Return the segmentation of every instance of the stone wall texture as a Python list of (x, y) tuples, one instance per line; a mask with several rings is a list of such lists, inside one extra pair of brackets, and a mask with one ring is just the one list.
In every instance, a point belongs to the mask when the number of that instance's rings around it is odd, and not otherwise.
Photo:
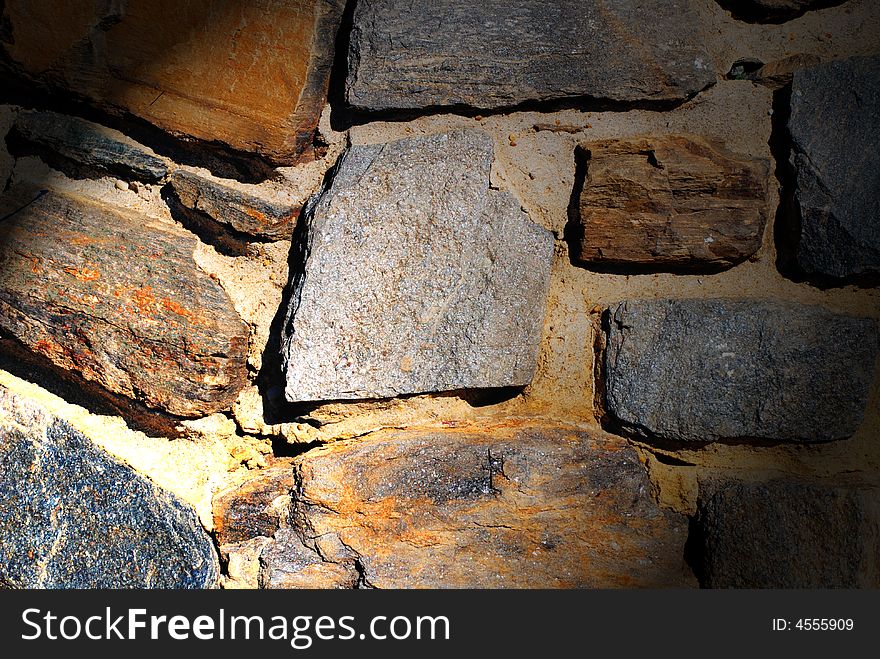
[(650, 0), (411, 0), (143, 0), (135, 2), (4, 0), (0, 10), (0, 588), (867, 588), (880, 586), (880, 124), (880, 5), (872, 0)]

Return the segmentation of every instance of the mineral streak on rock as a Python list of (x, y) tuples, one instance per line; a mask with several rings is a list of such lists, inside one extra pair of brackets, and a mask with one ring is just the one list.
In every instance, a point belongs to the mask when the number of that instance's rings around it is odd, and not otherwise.
[(270, 240), (290, 240), (295, 224), (302, 205), (289, 199), (273, 199), (267, 196), (259, 196), (245, 190), (242, 184), (227, 183), (179, 168), (172, 176), (170, 182), (180, 201), (186, 208), (206, 214), (215, 221), (228, 226), (236, 231), (247, 235)]
[(712, 588), (875, 588), (880, 586), (878, 567), (880, 555), (880, 511), (877, 506), (878, 494), (877, 488), (785, 480), (773, 480), (765, 483), (712, 482), (701, 485), (697, 519), (702, 550), (700, 570), (703, 585)]
[(179, 416), (203, 416), (231, 406), (246, 381), (246, 358), (249, 333), (223, 289), (196, 266), (192, 258), (195, 238), (174, 226), (58, 192), (17, 186), (0, 199), (0, 325), (32, 351), (112, 392)]
[(79, 431), (44, 411), (40, 406), (0, 386), (0, 585), (16, 588), (209, 588), (218, 580), (219, 568), (211, 541), (198, 522), (195, 512), (173, 495), (161, 489), (123, 463), (110, 456)]
[(796, 260), (806, 273), (841, 278), (851, 276), (880, 274), (880, 130), (880, 56), (834, 61), (795, 72), (792, 83), (791, 114), (788, 126), (792, 142), (791, 161), (795, 169), (794, 212), (801, 231)]
[(524, 386), (530, 382), (535, 369), (547, 295), (553, 243), (551, 234), (532, 223), (511, 194), (488, 188), (493, 149), (491, 138), (479, 131), (463, 130), (402, 140), (382, 145), (353, 146), (341, 159), (330, 187), (308, 204), (304, 240), (294, 247), (304, 253), (304, 266), (295, 274), (283, 348), (287, 400), (296, 401), (393, 397), (403, 394), (481, 387)]
[(288, 461), (284, 462), (259, 471), (258, 476), (229, 490), (217, 494), (214, 498), (214, 528), (219, 544), (238, 543), (262, 536), (271, 537), (281, 526), (282, 510), (286, 510), (289, 505), (289, 496), (295, 485), (293, 467)]
[(653, 500), (647, 475), (635, 452), (623, 439), (550, 426), (484, 430), (387, 432), (354, 442), (343, 442), (311, 451), (296, 459), (297, 490), (291, 513), (296, 537), (286, 532), (275, 546), (262, 554), (264, 582), (302, 586), (332, 582), (343, 586), (356, 572), (360, 586), (384, 588), (547, 587), (654, 587), (687, 585), (682, 559), (687, 530), (686, 518), (662, 509)]
[(766, 161), (732, 154), (723, 147), (698, 136), (671, 135), (594, 142), (581, 145), (581, 154), (587, 159), (587, 172), (580, 198), (580, 221), (575, 230), (577, 260), (585, 264), (641, 266), (660, 269), (716, 270), (732, 266), (754, 254), (760, 247), (765, 223), (766, 181), (769, 165)]
[(346, 85), (347, 101), (355, 109), (369, 111), (428, 108), (434, 106), (464, 106), (493, 109), (529, 102), (584, 97), (626, 102), (674, 102), (683, 100), (716, 81), (690, 0), (671, 3), (661, 0), (638, 1), (560, 0), (551, 3), (538, 0), (419, 0), (403, 3), (393, 0), (359, 0), (355, 10), (349, 53), (349, 73)]
[(655, 300), (627, 301), (611, 309), (605, 361), (607, 410), (628, 430), (640, 435), (687, 443), (749, 438), (802, 442), (828, 441), (852, 436), (863, 419), (878, 350), (878, 329), (875, 320), (835, 314), (818, 307), (771, 301), (710, 299), (706, 300)]
[(54, 0), (6, 0), (0, 21), (4, 26), (1, 54), (7, 67), (26, 80), (81, 97), (109, 112), (135, 115), (175, 135), (226, 145), (235, 149), (258, 153), (277, 163), (292, 164), (310, 151), (327, 92), (335, 39), (343, 8), (339, 0), (261, 0), (253, 3), (236, 0), (142, 0), (138, 2), (96, 2), (81, 0), (59, 3)]
[(23, 111), (17, 115), (14, 125), (15, 136), (37, 147), (44, 148), (76, 163), (104, 174), (117, 174), (129, 179), (151, 182), (162, 181), (168, 174), (168, 163), (149, 149), (119, 132), (79, 118), (48, 111)]

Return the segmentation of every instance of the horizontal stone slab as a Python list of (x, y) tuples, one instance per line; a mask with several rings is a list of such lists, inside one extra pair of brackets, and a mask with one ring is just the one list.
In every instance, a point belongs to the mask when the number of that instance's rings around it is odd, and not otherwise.
[(220, 568), (210, 539), (202, 528), (193, 509), (102, 450), (81, 432), (47, 412), (37, 402), (19, 396), (0, 384), (0, 585), (16, 588), (206, 588), (216, 584)]
[(575, 258), (583, 264), (638, 266), (658, 269), (715, 270), (729, 267), (748, 258), (760, 248), (765, 224), (766, 184), (769, 168), (768, 161), (732, 154), (722, 146), (699, 136), (671, 135), (583, 143), (579, 148), (586, 163), (586, 174), (579, 200), (579, 221), (575, 227)]
[(560, 0), (550, 3), (539, 0), (419, 0), (403, 3), (393, 0), (359, 0), (354, 12), (350, 44), (346, 99), (351, 107), (364, 111), (429, 108), (439, 106), (465, 106), (490, 109), (507, 107), (529, 102), (589, 97), (622, 102), (672, 102), (684, 100), (716, 81), (710, 58), (702, 45), (697, 16), (689, 0), (671, 4), (662, 0), (601, 2), (597, 0)]
[(269, 190), (264, 194), (255, 193), (259, 186), (248, 186), (231, 181), (223, 181), (178, 168), (169, 180), (183, 207), (205, 214), (214, 221), (246, 235), (270, 240), (285, 240), (290, 239), (302, 206), (300, 202), (278, 194), (273, 197)]
[(143, 0), (132, 3), (94, 3), (89, 0), (74, 0), (60, 4), (54, 0), (5, 0), (0, 18), (3, 29), (0, 57), (13, 72), (27, 81), (80, 97), (108, 112), (138, 117), (174, 135), (261, 154), (275, 163), (292, 164), (313, 151), (314, 135), (325, 103), (334, 54), (334, 45), (344, 3), (336, 0), (264, 0), (256, 3), (233, 0)]
[(553, 244), (552, 234), (532, 223), (511, 194), (489, 188), (493, 141), (481, 131), (461, 130), (383, 144), (351, 147), (341, 158), (329, 187), (310, 204), (302, 239), (294, 245), (294, 258), (304, 262), (294, 275), (283, 345), (287, 401), (298, 401), (392, 397), (404, 394), (461, 389), (528, 385), (534, 373), (545, 312)]
[(13, 128), (15, 137), (39, 149), (45, 149), (86, 168), (96, 170), (101, 173), (117, 175), (129, 180), (156, 182), (163, 180), (169, 173), (168, 163), (148, 148), (138, 143), (119, 132), (80, 118), (47, 111), (23, 111), (17, 115)]
[(683, 559), (688, 520), (660, 507), (652, 497), (647, 475), (634, 450), (621, 438), (591, 435), (574, 429), (542, 426), (478, 430), (387, 432), (357, 441), (338, 443), (306, 453), (295, 460), (297, 486), (291, 509), (292, 528), (279, 535), (275, 544), (263, 551), (261, 575), (264, 585), (299, 587), (328, 583), (383, 588), (454, 588), (653, 587), (690, 585)]
[(877, 588), (880, 584), (876, 561), (880, 553), (880, 542), (876, 530), (880, 521), (880, 512), (876, 506), (880, 493), (876, 487), (777, 479), (766, 482), (750, 483), (719, 481), (701, 484), (696, 525), (699, 532), (701, 578), (704, 586), (712, 588)]
[(808, 274), (838, 278), (867, 275), (880, 276), (880, 136), (880, 55), (835, 61), (796, 71), (792, 79), (791, 112), (788, 127), (792, 142), (791, 160), (795, 175), (793, 224), (799, 227), (799, 240), (796, 255), (800, 268)]
[(178, 416), (202, 416), (230, 407), (247, 381), (246, 364), (249, 332), (222, 287), (196, 266), (193, 255), (197, 239), (173, 225), (60, 192), (19, 186), (0, 197), (0, 296), (0, 325), (30, 350), (108, 390)]
[(878, 328), (875, 320), (832, 313), (819, 307), (760, 300), (630, 300), (611, 308), (604, 361), (607, 411), (626, 429), (641, 436), (681, 442), (707, 442), (726, 439), (755, 439), (801, 442), (828, 441), (852, 436), (863, 420), (878, 351)]

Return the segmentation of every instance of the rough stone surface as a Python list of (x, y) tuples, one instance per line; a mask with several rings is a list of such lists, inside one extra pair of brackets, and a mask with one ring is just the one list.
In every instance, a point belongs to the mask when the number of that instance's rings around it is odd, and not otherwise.
[(674, 3), (656, 0), (646, 2), (565, 0), (549, 3), (538, 0), (486, 0), (476, 3), (463, 0), (417, 0), (405, 4), (394, 0), (360, 0), (356, 8), (350, 45), (347, 102), (356, 109), (369, 111), (465, 105), (480, 108), (498, 108), (526, 102), (585, 97), (627, 102), (648, 101), (680, 101), (715, 82), (710, 59), (703, 48), (695, 13), (688, 0)]
[(85, 435), (0, 385), (0, 585), (16, 588), (201, 588), (214, 586), (220, 572), (213, 547), (192, 509), (171, 494), (159, 488), (93, 444)]
[(223, 289), (196, 266), (192, 257), (196, 238), (172, 225), (62, 193), (17, 186), (0, 199), (0, 325), (32, 351), (106, 389), (178, 416), (203, 416), (231, 406), (246, 381), (246, 359), (249, 333)]
[(128, 180), (139, 180), (149, 182), (159, 182), (168, 175), (168, 164), (149, 149), (119, 132), (80, 118), (47, 111), (24, 111), (18, 114), (14, 124), (15, 136), (40, 149), (46, 149), (76, 163), (105, 174), (119, 175)]
[(11, 106), (4, 105), (0, 105), (0, 193), (4, 190), (11, 176), (14, 165), (14, 159), (9, 153), (6, 147), (5, 137), (14, 120), (16, 113), (16, 109)]
[(242, 542), (260, 536), (271, 537), (277, 529), (281, 527), (285, 512), (289, 505), (289, 495), (295, 486), (293, 467), (287, 460), (259, 471), (257, 476), (234, 488), (217, 494), (214, 499), (214, 528), (219, 545)]
[(880, 127), (880, 56), (830, 62), (796, 72), (793, 77), (789, 129), (792, 141), (791, 160), (795, 170), (794, 210), (800, 226), (800, 239), (797, 251), (797, 262), (806, 273), (836, 277), (880, 274)]
[[(187, 208), (205, 214), (213, 220), (244, 234), (270, 240), (290, 239), (302, 204), (289, 199), (274, 199), (268, 196), (259, 196), (242, 188), (246, 186), (231, 181), (227, 183), (179, 168), (172, 176), (170, 182), (181, 203)], [(259, 186), (248, 186), (255, 189)]]
[(682, 442), (753, 438), (784, 441), (825, 441), (850, 437), (862, 422), (878, 350), (878, 327), (871, 319), (834, 314), (819, 307), (771, 301), (710, 299), (626, 301), (611, 309), (605, 360), (608, 411), (626, 428), (641, 435)]
[(809, 10), (818, 9), (842, 4), (845, 0), (723, 0), (719, 3), (732, 11), (735, 16), (758, 22), (781, 22), (799, 17)]
[(306, 236), (296, 247), (305, 257), (304, 269), (293, 274), (293, 290), (283, 347), (287, 400), (296, 401), (392, 397), (404, 394), (476, 387), (522, 386), (529, 383), (534, 372), (546, 303), (553, 242), (550, 233), (532, 223), (511, 194), (488, 188), (493, 149), (491, 138), (479, 131), (461, 130), (380, 145), (354, 146), (341, 158), (331, 185), (304, 215)]
[(4, 25), (0, 43), (7, 67), (26, 79), (80, 96), (111, 112), (130, 113), (172, 133), (257, 152), (278, 163), (292, 163), (310, 149), (325, 100), (342, 3), (335, 0), (262, 0), (253, 3), (236, 0), (143, 0), (139, 2), (99, 2), (76, 0), (59, 4), (54, 0), (5, 0), (0, 24)]
[(296, 459), (297, 490), (291, 513), (292, 528), (261, 556), (263, 584), (307, 586), (312, 584), (345, 586), (356, 578), (361, 587), (396, 588), (427, 587), (653, 587), (689, 585), (683, 561), (687, 519), (659, 508), (652, 497), (647, 475), (634, 450), (623, 439), (552, 427), (509, 427), (484, 430), (386, 432), (361, 440), (334, 444), (307, 453)]
[(715, 482), (702, 485), (698, 507), (698, 525), (702, 543), (701, 580), (705, 586), (715, 588), (873, 588), (880, 586), (880, 512), (878, 490), (867, 487), (850, 487), (783, 480), (774, 480), (764, 483)]
[(764, 228), (765, 184), (769, 168), (766, 161), (735, 155), (699, 136), (671, 135), (594, 142), (581, 145), (581, 152), (587, 160), (587, 172), (580, 198), (580, 222), (576, 228), (576, 259), (587, 264), (632, 265), (671, 269), (720, 269), (732, 266), (754, 254), (760, 247)]

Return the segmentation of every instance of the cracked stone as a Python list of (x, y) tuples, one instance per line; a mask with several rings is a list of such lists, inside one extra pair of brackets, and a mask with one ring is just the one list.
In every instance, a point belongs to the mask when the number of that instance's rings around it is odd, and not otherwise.
[(112, 392), (181, 417), (205, 416), (230, 407), (247, 381), (246, 362), (249, 332), (222, 287), (196, 266), (193, 259), (196, 237), (170, 224), (56, 191), (17, 186), (0, 197), (0, 312), (0, 325), (34, 353)]
[(200, 525), (193, 509), (99, 448), (88, 437), (48, 413), (41, 406), (0, 386), (0, 585), (16, 588), (203, 588), (215, 586), (220, 571), (212, 543)]
[(539, 0), (486, 0), (476, 3), (464, 0), (418, 0), (404, 4), (394, 0), (360, 0), (356, 6), (350, 44), (346, 98), (351, 107), (365, 111), (429, 108), (439, 106), (466, 106), (489, 109), (508, 107), (532, 101), (545, 101), (584, 97), (623, 102), (674, 102), (684, 100), (716, 81), (710, 58), (702, 45), (697, 16), (689, 0), (673, 4), (660, 0), (641, 1), (559, 0), (550, 4)]
[(838, 485), (777, 479), (765, 483), (715, 482), (701, 484), (698, 512), (699, 535), (702, 543), (701, 571), (704, 585), (713, 588), (877, 588), (880, 584), (876, 561), (880, 556), (880, 515), (877, 488), (864, 485)]
[(346, 585), (356, 572), (360, 586), (381, 588), (586, 587), (647, 587), (691, 585), (683, 560), (687, 518), (660, 508), (652, 497), (648, 477), (634, 450), (621, 438), (556, 427), (507, 428), (481, 430), (384, 432), (356, 441), (339, 442), (304, 454), (295, 460), (298, 487), (290, 515), (295, 524), (262, 556), (264, 581), (280, 586), (311, 587), (329, 582)]
[(172, 134), (260, 154), (277, 164), (292, 164), (313, 151), (314, 136), (325, 101), (343, 3), (336, 0), (265, 0), (255, 3), (236, 0), (142, 0), (138, 2), (93, 2), (89, 0), (5, 0), (0, 23), (5, 27), (0, 60), (6, 59), (6, 68), (27, 81), (82, 98), (108, 112), (138, 117)]
[(880, 128), (880, 57), (874, 56), (835, 61), (796, 71), (792, 80), (791, 113), (788, 126), (792, 142), (791, 161), (795, 171), (794, 205), (795, 224), (801, 227), (796, 261), (806, 273), (839, 278), (862, 275), (880, 275)]
[[(13, 128), (15, 138), (23, 141), (30, 147), (36, 147), (38, 155), (47, 151), (88, 169), (95, 170), (105, 175), (117, 175), (129, 180), (139, 180), (149, 182), (159, 182), (169, 174), (168, 163), (148, 148), (127, 137), (118, 131), (79, 118), (48, 111), (22, 111), (17, 115)], [(52, 161), (51, 155), (46, 158)]]
[(712, 271), (727, 268), (750, 257), (760, 248), (765, 224), (766, 183), (769, 167), (768, 161), (735, 155), (722, 146), (698, 136), (672, 135), (583, 143), (579, 150), (586, 160), (587, 171), (579, 202), (580, 216), (575, 228), (575, 258), (583, 264), (645, 266), (656, 268)]
[(394, 397), (398, 395), (476, 387), (527, 386), (534, 374), (547, 297), (553, 242), (551, 234), (531, 222), (511, 194), (488, 187), (493, 153), (492, 139), (478, 130), (460, 130), (385, 144), (351, 147), (342, 157), (329, 188), (313, 201), (304, 216), (304, 237), (294, 244), (294, 254), (305, 262), (295, 274), (283, 345), (287, 400), (298, 401)]
[(711, 299), (707, 300), (652, 300), (626, 301), (611, 309), (605, 356), (607, 410), (625, 429), (642, 436), (682, 442), (707, 442), (725, 439), (758, 439), (800, 442), (827, 441), (851, 437), (863, 421), (878, 351), (878, 328), (875, 320), (833, 313), (819, 307), (772, 301)]

